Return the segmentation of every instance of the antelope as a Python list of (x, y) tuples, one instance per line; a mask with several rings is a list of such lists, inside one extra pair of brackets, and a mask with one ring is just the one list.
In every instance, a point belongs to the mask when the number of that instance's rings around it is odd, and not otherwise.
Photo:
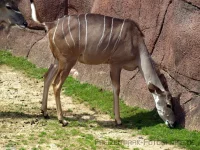
[(56, 101), (57, 115), (59, 122), (65, 127), (68, 123), (63, 117), (62, 109), (60, 99), (60, 94), (62, 86), (70, 71), (76, 63), (78, 61), (85, 64), (95, 65), (102, 64), (106, 64), (110, 65), (110, 76), (113, 89), (114, 104), (113, 107), (116, 125), (121, 125), (122, 122), (120, 118), (119, 100), (120, 86), (120, 76), (122, 68), (131, 72), (138, 67), (142, 74), (147, 84), (149, 90), (152, 94), (155, 102), (158, 113), (168, 127), (173, 127), (175, 122), (175, 116), (172, 107), (171, 101), (172, 97), (168, 90), (166, 91), (157, 74), (153, 65), (152, 59), (148, 51), (144, 41), (144, 36), (136, 22), (128, 19), (120, 19), (98, 14), (91, 14), (69, 15), (63, 17), (53, 22), (43, 22), (37, 18), (38, 13), (37, 12), (33, 0), (31, 0), (32, 17), (35, 22), (38, 22), (43, 24), (48, 32), (49, 44), (51, 51), (56, 61), (50, 67), (44, 77), (44, 87), (43, 92), (42, 107), (41, 109), (44, 117), (48, 117), (47, 108), (48, 91), (51, 84), (53, 81), (53, 89)]
[(18, 10), (17, 5), (17, 1), (11, 0), (0, 0), (0, 25), (3, 25), (9, 30), (10, 27), (14, 25), (16, 25), (22, 28), (25, 28), (27, 25), (27, 23), (24, 18), (20, 11)]

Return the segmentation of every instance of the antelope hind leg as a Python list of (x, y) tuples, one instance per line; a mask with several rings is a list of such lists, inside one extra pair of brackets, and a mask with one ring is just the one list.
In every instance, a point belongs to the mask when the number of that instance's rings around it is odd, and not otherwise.
[(56, 64), (51, 64), (47, 72), (45, 73), (44, 78), (44, 84), (43, 95), (42, 102), (41, 111), (45, 119), (48, 119), (49, 117), (47, 111), (47, 103), (49, 88), (56, 74), (58, 67), (58, 65)]
[(65, 80), (68, 76), (72, 67), (74, 66), (75, 62), (68, 62), (64, 64), (63, 65), (65, 65), (64, 68), (60, 68), (62, 65), (58, 64), (60, 65), (54, 81), (53, 86), (54, 93), (56, 102), (57, 112), (57, 116), (60, 123), (64, 126), (68, 125), (68, 122), (67, 121), (63, 119), (63, 115), (60, 99), (60, 94), (62, 86)]

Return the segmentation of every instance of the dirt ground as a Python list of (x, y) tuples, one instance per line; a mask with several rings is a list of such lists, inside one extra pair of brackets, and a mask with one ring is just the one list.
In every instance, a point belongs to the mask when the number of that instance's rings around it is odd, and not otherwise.
[[(46, 125), (51, 121), (44, 121), (41, 116), (40, 111), (41, 100), (42, 94), (43, 84), (42, 80), (30, 79), (24, 74), (11, 68), (1, 64), (0, 69), (0, 150), (9, 149), (18, 149), (18, 145), (11, 145), (9, 148), (9, 141), (17, 141), (17, 135), (23, 135), (25, 136), (46, 130)], [(75, 127), (83, 132), (91, 134), (100, 142), (97, 144), (101, 144), (101, 139), (109, 138), (114, 139), (120, 140), (123, 145), (129, 149), (133, 149), (136, 148), (144, 150), (181, 150), (174, 145), (169, 145), (156, 141), (149, 141), (146, 136), (139, 135), (137, 130), (126, 129), (112, 128), (113, 127), (107, 128), (103, 127), (103, 129), (99, 130), (93, 130), (94, 127), (98, 126), (96, 122), (106, 121), (112, 125), (113, 121), (109, 115), (98, 113), (95, 111), (90, 109), (86, 104), (80, 103), (70, 97), (62, 95), (61, 99), (62, 101), (62, 106), (63, 110), (68, 110), (68, 118), (73, 118), (80, 115), (79, 119), (89, 120), (93, 120), (92, 124), (89, 129), (85, 130), (84, 127)], [(55, 103), (52, 89), (50, 89), (48, 104), (48, 108), (55, 117), (56, 115), (56, 107)], [(43, 149), (61, 149), (55, 145), (59, 141), (51, 141), (51, 144), (47, 145), (48, 148)], [(24, 144), (25, 149), (32, 149), (33, 145), (30, 143), (28, 144)]]

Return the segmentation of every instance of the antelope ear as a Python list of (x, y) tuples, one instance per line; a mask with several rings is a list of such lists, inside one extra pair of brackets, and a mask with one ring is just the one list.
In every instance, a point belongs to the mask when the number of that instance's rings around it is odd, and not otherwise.
[(162, 94), (163, 93), (158, 87), (153, 84), (149, 82), (148, 84), (148, 88), (151, 93), (156, 93), (154, 94), (158, 93), (156, 94)]

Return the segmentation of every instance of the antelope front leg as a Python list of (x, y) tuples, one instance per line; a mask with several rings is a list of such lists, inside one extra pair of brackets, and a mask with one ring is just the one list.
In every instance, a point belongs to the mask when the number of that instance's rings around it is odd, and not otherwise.
[(54, 93), (56, 102), (57, 112), (58, 119), (60, 123), (62, 123), (63, 126), (65, 126), (69, 123), (67, 121), (63, 119), (63, 115), (62, 110), (60, 99), (60, 94), (62, 86), (65, 80), (68, 76), (72, 67), (74, 66), (75, 62), (69, 62), (65, 63), (59, 64), (59, 68), (54, 81), (53, 86)]
[(121, 125), (122, 123), (120, 117), (119, 99), (120, 87), (120, 80), (121, 68), (119, 66), (115, 65), (111, 65), (110, 68), (110, 75), (112, 83), (113, 89), (114, 102), (113, 107), (114, 111), (115, 119), (117, 125)]
[(47, 103), (49, 88), (52, 82), (54, 77), (55, 77), (58, 67), (58, 65), (56, 64), (51, 64), (47, 72), (46, 74), (45, 72), (44, 79), (44, 86), (43, 93), (42, 104), (41, 111), (43, 114), (44, 118), (48, 119), (49, 117), (47, 111)]

